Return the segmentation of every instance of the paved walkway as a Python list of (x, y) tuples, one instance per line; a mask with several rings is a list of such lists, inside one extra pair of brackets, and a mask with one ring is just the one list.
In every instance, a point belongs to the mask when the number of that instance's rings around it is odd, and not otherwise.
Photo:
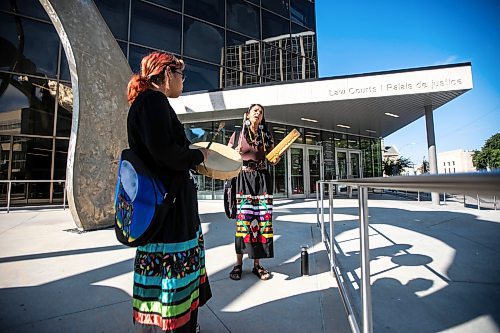
[[(375, 196), (369, 203), (371, 220), (371, 266), (375, 332), (500, 332), (500, 269), (498, 255), (500, 248), (500, 212), (468, 209), (452, 204), (442, 207), (433, 207), (428, 203), (420, 203), (395, 199), (391, 196)], [(134, 250), (118, 244), (111, 229), (81, 233), (75, 228), (68, 210), (36, 210), (0, 213), (0, 332), (132, 332), (131, 311), (132, 269)], [(250, 271), (251, 261), (244, 261), (244, 274), (241, 281), (231, 281), (227, 275), (234, 262), (233, 223), (224, 217), (221, 201), (200, 201), (207, 253), (207, 268), (214, 296), (200, 312), (201, 332), (346, 332), (350, 330), (334, 278), (330, 275), (327, 255), (316, 224), (316, 202), (311, 200), (276, 200), (275, 205), (275, 258), (261, 262), (274, 273), (271, 281), (259, 281)], [(357, 201), (353, 199), (335, 199), (335, 225), (338, 257), (354, 303), (359, 305), (359, 240), (357, 232)], [(300, 276), (300, 247), (303, 243), (310, 246), (310, 276)]]

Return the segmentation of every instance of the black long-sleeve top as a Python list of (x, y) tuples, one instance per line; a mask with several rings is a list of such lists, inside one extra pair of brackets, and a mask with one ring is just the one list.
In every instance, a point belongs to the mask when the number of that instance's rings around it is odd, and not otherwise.
[(190, 143), (185, 134), (183, 126), (178, 119), (166, 96), (160, 92), (152, 90), (148, 90), (139, 94), (130, 107), (127, 120), (128, 140), (130, 148), (135, 151), (149, 168), (162, 182), (167, 191), (171, 188), (173, 181), (177, 182), (178, 191), (174, 205), (161, 225), (161, 229), (151, 242), (172, 243), (185, 241), (194, 238), (200, 224), (195, 186), (189, 175), (189, 170), (202, 162), (204, 158), (202, 153), (196, 149), (189, 149)]

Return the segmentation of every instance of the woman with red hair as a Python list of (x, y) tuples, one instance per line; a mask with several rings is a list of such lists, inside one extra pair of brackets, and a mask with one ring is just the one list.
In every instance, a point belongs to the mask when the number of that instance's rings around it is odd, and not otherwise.
[(146, 245), (137, 247), (134, 268), (133, 304), (133, 318), (137, 332), (199, 332), (197, 323), (198, 307), (204, 305), (212, 296), (205, 268), (205, 257), (203, 236), (198, 211), (196, 188), (190, 170), (207, 159), (208, 151), (204, 149), (189, 149), (190, 143), (186, 137), (183, 126), (180, 122), (167, 97), (176, 98), (182, 93), (184, 76), (184, 63), (171, 54), (154, 52), (142, 58), (140, 73), (133, 75), (128, 85), (128, 100), (131, 105), (127, 119), (128, 141), (130, 147), (162, 182), (166, 189), (173, 188), (172, 183), (178, 184), (175, 203), (161, 223), (158, 231)]

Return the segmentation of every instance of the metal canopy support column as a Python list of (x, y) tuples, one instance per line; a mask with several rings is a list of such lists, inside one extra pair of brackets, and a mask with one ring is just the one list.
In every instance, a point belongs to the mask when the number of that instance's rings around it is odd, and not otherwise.
[[(427, 105), (429, 106), (425, 106), (425, 111), (426, 127), (428, 148), (429, 164), (431, 174), (438, 174), (437, 161), (434, 126), (432, 105)], [(432, 204), (436, 205), (440, 205), (439, 193), (435, 192), (431, 193), (432, 200)]]

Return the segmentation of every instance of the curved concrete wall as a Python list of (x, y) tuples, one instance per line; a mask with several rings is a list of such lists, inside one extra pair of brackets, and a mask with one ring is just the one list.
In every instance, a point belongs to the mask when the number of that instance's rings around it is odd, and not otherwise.
[(87, 230), (102, 228), (112, 225), (114, 212), (113, 203), (119, 153), (127, 145), (126, 130), (126, 120), (128, 105), (125, 94), (127, 84), (131, 74), (130, 67), (120, 48), (92, 0), (40, 0), (58, 32), (68, 60), (71, 77), (74, 100), (71, 136), (69, 145), (67, 171), (67, 191), (70, 210), (77, 226)]

